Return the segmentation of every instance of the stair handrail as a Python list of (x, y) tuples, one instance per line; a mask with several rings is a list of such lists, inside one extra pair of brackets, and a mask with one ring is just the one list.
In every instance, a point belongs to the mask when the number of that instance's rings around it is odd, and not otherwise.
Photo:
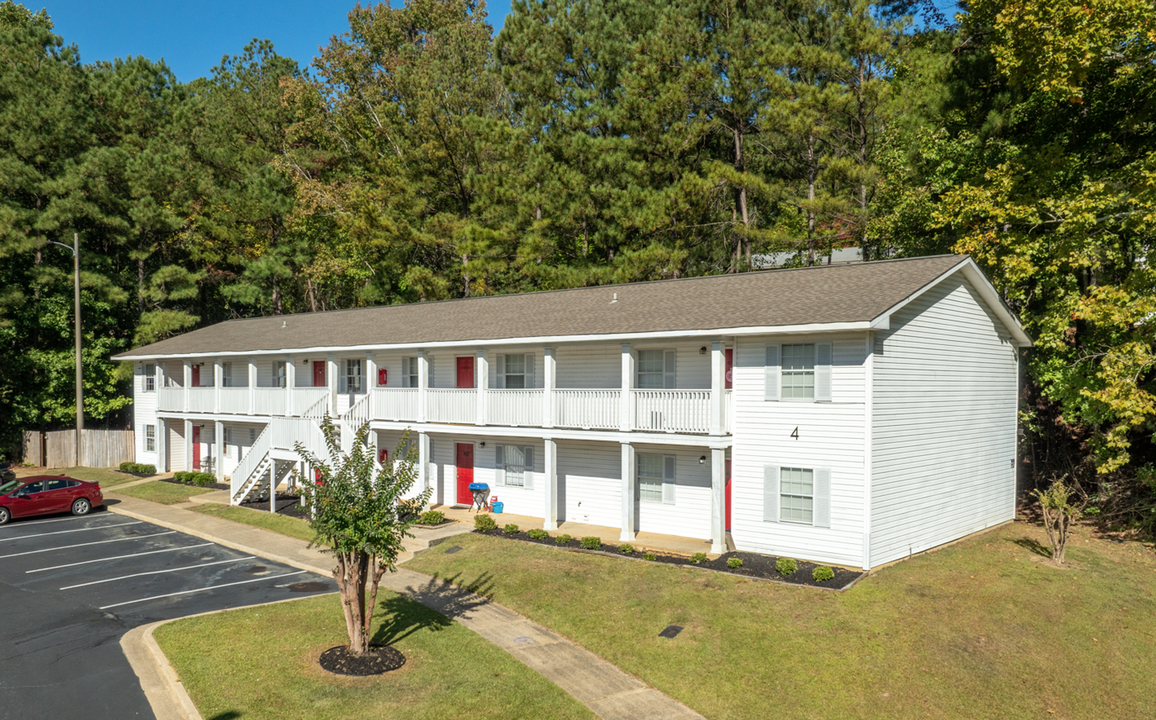
[(302, 417), (317, 419), (321, 419), (329, 415), (329, 399), (328, 395), (319, 399), (302, 413)]
[(368, 393), (351, 406), (339, 418), (338, 426), (341, 432), (341, 447), (343, 452), (348, 453), (352, 448), (353, 439), (358, 428), (369, 421), (371, 415), (370, 406), (372, 395)]
[(235, 499), (238, 492), (242, 489), (259, 466), (264, 457), (269, 453), (271, 440), (270, 426), (266, 425), (247, 452), (238, 462), (230, 477), (230, 497)]

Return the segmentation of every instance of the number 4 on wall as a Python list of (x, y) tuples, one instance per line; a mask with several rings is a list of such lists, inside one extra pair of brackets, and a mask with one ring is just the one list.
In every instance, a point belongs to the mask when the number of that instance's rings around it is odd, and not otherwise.
[(800, 439), (799, 438), (799, 430), (797, 426), (790, 435), (790, 437), (794, 438), (796, 440)]

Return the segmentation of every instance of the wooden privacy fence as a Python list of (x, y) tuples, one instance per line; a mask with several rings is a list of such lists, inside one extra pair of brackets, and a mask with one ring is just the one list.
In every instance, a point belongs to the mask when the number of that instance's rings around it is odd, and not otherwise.
[[(81, 460), (80, 465), (84, 467), (115, 467), (124, 462), (135, 461), (135, 449), (134, 434), (132, 430), (84, 429), (82, 433)], [(76, 430), (62, 430), (53, 432), (30, 431), (24, 433), (23, 462), (46, 468), (71, 467), (76, 464)]]

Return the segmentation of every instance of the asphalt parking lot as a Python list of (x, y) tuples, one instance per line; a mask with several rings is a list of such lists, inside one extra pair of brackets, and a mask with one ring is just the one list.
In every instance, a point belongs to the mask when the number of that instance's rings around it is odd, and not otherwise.
[(102, 510), (81, 518), (63, 515), (14, 521), (0, 528), (0, 625), (4, 641), (0, 647), (0, 717), (109, 720), (155, 717), (118, 642), (123, 634), (134, 627), (159, 620), (335, 591), (332, 579), (242, 553), (199, 538)]

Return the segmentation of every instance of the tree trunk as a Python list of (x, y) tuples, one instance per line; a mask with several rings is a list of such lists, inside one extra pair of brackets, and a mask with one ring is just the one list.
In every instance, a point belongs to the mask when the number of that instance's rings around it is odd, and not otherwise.
[(815, 263), (815, 240), (814, 236), (816, 220), (813, 206), (815, 195), (817, 172), (815, 166), (814, 136), (808, 136), (806, 145), (807, 163), (808, 198), (809, 203), (807, 213), (807, 227), (808, 265), (812, 267)]

